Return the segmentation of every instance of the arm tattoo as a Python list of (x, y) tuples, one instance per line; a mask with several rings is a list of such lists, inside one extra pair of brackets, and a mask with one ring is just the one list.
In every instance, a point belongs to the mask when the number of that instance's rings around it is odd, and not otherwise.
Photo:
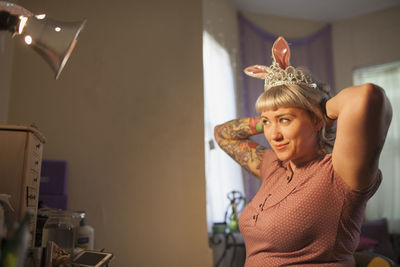
[(217, 127), (218, 129), (217, 133), (221, 138), (226, 139), (248, 139), (250, 136), (264, 132), (263, 131), (263, 126), (262, 122), (259, 117), (251, 117), (249, 118), (236, 119), (225, 123)]
[(249, 139), (253, 135), (258, 134), (263, 132), (263, 124), (259, 117), (252, 117), (250, 118), (246, 118), (233, 120), (216, 127), (215, 134), (216, 139), (219, 145), (223, 150), (243, 167), (254, 174), (259, 170), (262, 157), (266, 148)]

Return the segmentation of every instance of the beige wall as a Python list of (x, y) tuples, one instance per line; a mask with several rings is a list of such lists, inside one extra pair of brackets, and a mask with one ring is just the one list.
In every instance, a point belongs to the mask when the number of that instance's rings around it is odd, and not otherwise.
[(258, 14), (252, 12), (242, 11), (242, 14), (249, 20), (260, 28), (270, 33), (283, 36), (287, 38), (299, 38), (307, 36), (319, 30), (324, 27), (327, 23), (321, 22), (301, 19), (286, 17), (271, 15)]
[(352, 85), (352, 73), (355, 68), (385, 63), (397, 60), (400, 60), (400, 6), (387, 9), (351, 19), (334, 22), (332, 27), (333, 31), (332, 37), (333, 41), (333, 51), (336, 91), (340, 90), (348, 86)]
[(19, 4), (36, 13), (46, 12), (48, 16), (62, 20), (79, 20), (85, 17), (88, 21), (74, 52), (58, 81), (54, 81), (50, 68), (30, 49), (25, 49), (20, 42), (16, 41), (9, 112), (9, 123), (20, 124), (35, 123), (48, 139), (45, 149), (45, 158), (67, 160), (69, 165), (68, 184), (69, 206), (72, 210), (81, 209), (88, 211), (88, 222), (94, 226), (96, 233), (95, 246), (115, 253), (114, 266), (211, 266), (211, 257), (206, 228), (206, 217), (203, 130), (203, 103), (201, 43), (202, 26), (201, 1), (150, 1), (107, 1), (45, 0), (37, 1), (23, 0)]

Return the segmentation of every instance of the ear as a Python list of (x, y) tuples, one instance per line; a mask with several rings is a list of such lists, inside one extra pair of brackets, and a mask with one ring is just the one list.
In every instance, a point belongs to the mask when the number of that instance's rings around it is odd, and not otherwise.
[(267, 66), (259, 65), (252, 65), (254, 66), (250, 66), (244, 69), (245, 74), (249, 75), (249, 76), (261, 79), (265, 79), (270, 71), (270, 70)]
[(319, 120), (315, 121), (314, 128), (317, 132), (321, 130), (323, 125), (323, 120), (321, 119), (317, 119)]
[(272, 54), (274, 59), (280, 66), (284, 71), (290, 64), (290, 49), (288, 44), (285, 39), (281, 36), (274, 42), (272, 49)]

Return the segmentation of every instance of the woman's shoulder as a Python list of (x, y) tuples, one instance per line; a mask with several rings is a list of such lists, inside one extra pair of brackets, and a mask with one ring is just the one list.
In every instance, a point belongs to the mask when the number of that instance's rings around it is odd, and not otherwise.
[(382, 179), (382, 175), (379, 169), (378, 172), (374, 180), (368, 187), (361, 190), (354, 189), (350, 187), (340, 175), (336, 172), (334, 167), (332, 163), (332, 154), (326, 154), (320, 162), (319, 168), (324, 169), (329, 172), (329, 174), (333, 180), (336, 188), (338, 189), (346, 195), (353, 195), (353, 196), (370, 198), (377, 190), (380, 184)]
[(332, 159), (332, 155), (331, 153), (327, 153), (319, 156), (301, 166), (300, 168), (308, 173), (319, 173), (323, 174), (331, 173), (332, 175), (333, 169)]
[(328, 168), (332, 168), (333, 171), (332, 156), (332, 154), (330, 153), (326, 153), (328, 154), (323, 155), (319, 161), (319, 162), (318, 166), (319, 164), (321, 167)]
[(263, 181), (273, 173), (277, 168), (281, 167), (281, 163), (279, 159), (277, 157), (275, 153), (272, 149), (266, 149), (264, 152), (261, 163), (260, 168), (260, 172), (261, 180)]
[(272, 149), (266, 149), (264, 152), (262, 159), (261, 166), (261, 171), (262, 169), (267, 167), (271, 164), (275, 164), (279, 163), (279, 159), (277, 157), (275, 153)]

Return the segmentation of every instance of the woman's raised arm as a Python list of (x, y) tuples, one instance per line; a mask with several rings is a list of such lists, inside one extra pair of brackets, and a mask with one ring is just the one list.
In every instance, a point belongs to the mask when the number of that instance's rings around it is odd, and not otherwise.
[(383, 147), (388, 129), (391, 121), (392, 113), (391, 105), (385, 94), (384, 90), (378, 86), (373, 84), (363, 84), (365, 85), (349, 87), (344, 89), (326, 103), (326, 112), (328, 117), (332, 119), (337, 119), (337, 128), (336, 139), (332, 154), (332, 158), (333, 168), (339, 175), (352, 189), (361, 190), (372, 184), (377, 174), (380, 153)]
[(243, 167), (255, 175), (260, 179), (260, 166), (263, 154), (266, 148), (249, 139), (249, 137), (256, 134), (263, 133), (263, 124), (259, 117), (246, 118), (236, 119), (217, 126), (215, 127), (214, 132), (215, 138), (220, 147), (230, 156)]

